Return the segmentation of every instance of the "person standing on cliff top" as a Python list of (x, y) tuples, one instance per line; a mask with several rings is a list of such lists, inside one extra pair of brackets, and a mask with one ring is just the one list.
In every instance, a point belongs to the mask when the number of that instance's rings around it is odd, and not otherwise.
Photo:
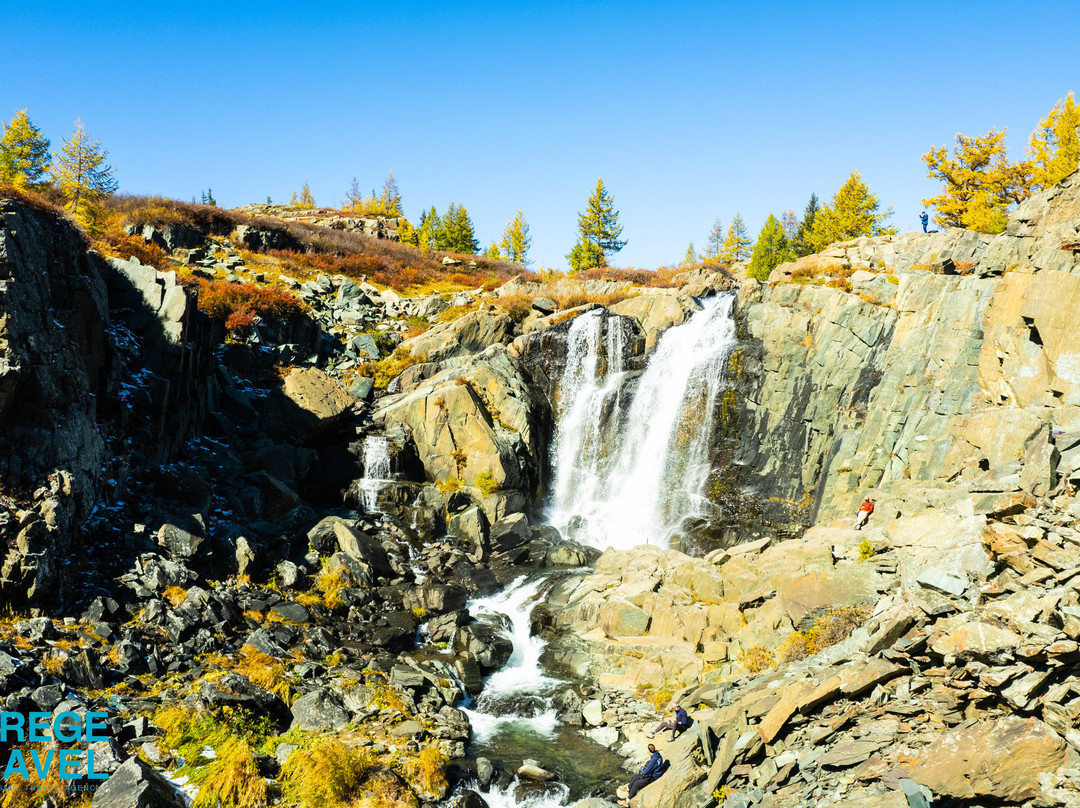
[(874, 499), (868, 498), (863, 501), (858, 510), (856, 520), (854, 527), (855, 530), (860, 530), (867, 521), (874, 510)]
[(926, 233), (928, 226), (928, 215), (924, 210), (920, 215), (920, 220), (923, 232)]

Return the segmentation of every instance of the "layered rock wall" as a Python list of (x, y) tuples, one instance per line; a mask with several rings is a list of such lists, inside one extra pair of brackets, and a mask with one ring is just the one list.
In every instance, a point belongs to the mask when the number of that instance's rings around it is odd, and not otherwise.
[[(858, 501), (870, 491), (886, 496), (890, 508), (905, 512), (930, 503), (943, 483), (973, 481), (987, 471), (1000, 478), (1037, 443), (1054, 442), (1054, 432), (1068, 434), (1079, 426), (1080, 333), (1071, 325), (1080, 299), (1080, 174), (1021, 205), (1006, 233), (993, 237), (961, 231), (870, 240), (833, 247), (848, 262), (880, 271), (861, 273), (860, 283), (890, 289), (889, 302), (871, 294), (856, 295), (829, 286), (744, 283), (735, 309), (743, 345), (731, 368), (736, 426), (728, 434), (726, 488), (734, 520), (743, 529), (781, 529), (852, 514)], [(940, 274), (942, 258), (953, 260), (953, 269), (970, 259), (964, 274)]]

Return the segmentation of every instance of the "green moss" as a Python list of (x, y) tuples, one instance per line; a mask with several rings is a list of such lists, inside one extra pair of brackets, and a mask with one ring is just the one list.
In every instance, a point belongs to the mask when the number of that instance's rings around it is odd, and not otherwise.
[(721, 425), (725, 427), (728, 426), (730, 420), (735, 414), (736, 399), (736, 394), (734, 390), (725, 390), (721, 396)]

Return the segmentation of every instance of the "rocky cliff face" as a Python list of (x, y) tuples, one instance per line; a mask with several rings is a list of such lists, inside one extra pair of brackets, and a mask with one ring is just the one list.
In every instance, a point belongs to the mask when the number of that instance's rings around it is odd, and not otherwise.
[(928, 501), (927, 491), (947, 483), (977, 485), (981, 474), (1000, 475), (1059, 430), (1069, 434), (1078, 426), (1077, 389), (1080, 337), (1071, 325), (1080, 287), (1080, 175), (1074, 175), (1060, 185), (1026, 202), (1004, 234), (993, 238), (961, 231), (871, 240), (836, 246), (823, 257), (861, 268), (851, 278), (858, 296), (825, 286), (744, 284), (736, 306), (744, 348), (731, 368), (736, 418), (727, 443), (729, 501), (746, 527), (761, 518), (779, 528), (852, 513), (860, 497), (872, 489), (885, 498), (889, 509), (908, 510)]
[(213, 393), (208, 336), (198, 320), (193, 300), (174, 278), (134, 262), (106, 261), (89, 251), (77, 231), (54, 214), (7, 201), (0, 203), (0, 414), (0, 476), (5, 507), (0, 532), (9, 541), (0, 584), (4, 597), (34, 601), (55, 596), (75, 532), (111, 488), (115, 492), (135, 459), (149, 463), (169, 458), (207, 412)]

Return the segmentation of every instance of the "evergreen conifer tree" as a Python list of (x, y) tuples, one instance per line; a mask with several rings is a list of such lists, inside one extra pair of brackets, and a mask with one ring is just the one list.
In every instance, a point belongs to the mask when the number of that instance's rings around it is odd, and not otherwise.
[(48, 172), (50, 160), (50, 142), (28, 118), (27, 109), (17, 110), (11, 121), (4, 125), (3, 134), (0, 138), (0, 183), (9, 183), (17, 187), (38, 191), (42, 190), (48, 186)]
[(465, 254), (478, 254), (479, 246), (471, 220), (464, 205), (451, 203), (442, 217), (440, 226), (436, 233), (436, 249), (440, 250)]
[(770, 214), (767, 218), (760, 232), (752, 253), (747, 273), (751, 277), (761, 281), (767, 281), (773, 269), (781, 263), (791, 260), (795, 257), (781, 223), (776, 217)]
[(499, 247), (501, 253), (507, 260), (527, 266), (531, 263), (528, 257), (528, 253), (532, 245), (532, 241), (529, 231), (529, 225), (520, 209), (513, 220), (506, 225)]
[(424, 212), (420, 219), (420, 225), (417, 231), (417, 246), (423, 250), (439, 250), (439, 234), (442, 228), (441, 220), (434, 205), (428, 211)]
[(52, 167), (53, 178), (68, 202), (69, 208), (74, 217), (89, 229), (94, 230), (100, 215), (99, 202), (116, 191), (117, 184), (114, 178), (114, 169), (106, 163), (108, 152), (86, 132), (82, 120), (76, 120), (75, 129), (70, 139), (64, 141)]
[(813, 192), (804, 212), (802, 219), (792, 240), (793, 251), (798, 258), (812, 253), (814, 249), (810, 246), (809, 235), (812, 231), (817, 213), (820, 207), (819, 200)]
[(727, 232), (722, 249), (721, 257), (724, 262), (730, 264), (748, 258), (750, 254), (751, 241), (741, 216), (741, 212), (737, 211)]
[(567, 256), (572, 271), (607, 265), (607, 256), (621, 250), (628, 242), (620, 238), (624, 227), (618, 223), (619, 212), (614, 209), (613, 199), (604, 186), (602, 178), (598, 178), (594, 192), (588, 197), (586, 210), (578, 216), (579, 237), (571, 252)]

